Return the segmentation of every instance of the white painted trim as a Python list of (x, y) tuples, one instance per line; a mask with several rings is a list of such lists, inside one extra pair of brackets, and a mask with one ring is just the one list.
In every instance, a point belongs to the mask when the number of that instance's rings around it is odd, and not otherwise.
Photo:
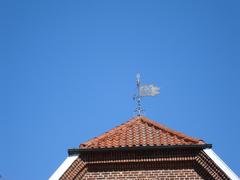
[(78, 157), (78, 155), (73, 155), (75, 156), (70, 156), (66, 158), (62, 164), (60, 166), (53, 174), (49, 179), (50, 180), (59, 180), (60, 178), (71, 165)]
[(220, 169), (222, 169), (223, 172), (232, 180), (239, 180), (240, 178), (228, 167), (216, 153), (211, 149), (204, 149), (203, 151), (211, 158)]

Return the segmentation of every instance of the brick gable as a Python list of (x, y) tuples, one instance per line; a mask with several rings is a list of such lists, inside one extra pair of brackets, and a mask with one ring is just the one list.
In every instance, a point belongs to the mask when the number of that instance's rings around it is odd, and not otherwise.
[(62, 177), (61, 180), (70, 179), (102, 179), (121, 179), (118, 177), (126, 178), (130, 177), (138, 179), (152, 179), (149, 177), (159, 177), (155, 179), (161, 179), (160, 177), (167, 179), (177, 179), (177, 177), (184, 179), (229, 179), (218, 167), (206, 155), (201, 148), (188, 148), (159, 149), (149, 149), (134, 151), (136, 150), (124, 151), (110, 151), (94, 152), (88, 151), (79, 153), (79, 157)]

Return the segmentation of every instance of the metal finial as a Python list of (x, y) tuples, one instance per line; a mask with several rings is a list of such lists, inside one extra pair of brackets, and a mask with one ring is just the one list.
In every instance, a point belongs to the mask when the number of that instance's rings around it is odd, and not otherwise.
[(140, 86), (140, 73), (137, 73), (136, 78), (137, 86), (139, 84)]
[(140, 74), (138, 73), (137, 72), (136, 79), (137, 93), (135, 94), (134, 99), (136, 103), (136, 107), (135, 111), (137, 114), (137, 116), (141, 116), (144, 111), (141, 104), (141, 98), (142, 98), (140, 94), (141, 81), (140, 80)]

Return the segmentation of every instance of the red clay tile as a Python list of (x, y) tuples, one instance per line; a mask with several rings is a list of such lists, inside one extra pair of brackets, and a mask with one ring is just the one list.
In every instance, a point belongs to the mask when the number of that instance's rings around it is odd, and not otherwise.
[(185, 145), (202, 144), (206, 144), (202, 140), (190, 137), (184, 134), (170, 129), (154, 121), (142, 116), (140, 116), (132, 119), (121, 125), (116, 127), (105, 133), (86, 142), (80, 145), (80, 149), (95, 148), (115, 148), (120, 147), (153, 146), (177, 145)]

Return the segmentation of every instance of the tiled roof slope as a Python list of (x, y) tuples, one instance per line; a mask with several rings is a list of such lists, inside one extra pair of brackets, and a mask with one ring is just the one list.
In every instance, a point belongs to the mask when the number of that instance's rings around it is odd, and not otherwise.
[(123, 124), (114, 128), (109, 131), (82, 144), (80, 146), (81, 149), (98, 148), (111, 148), (126, 147), (149, 146), (158, 146), (181, 145), (189, 145), (206, 144), (202, 140), (190, 137), (184, 134), (170, 129), (154, 121), (142, 116), (137, 116)]

